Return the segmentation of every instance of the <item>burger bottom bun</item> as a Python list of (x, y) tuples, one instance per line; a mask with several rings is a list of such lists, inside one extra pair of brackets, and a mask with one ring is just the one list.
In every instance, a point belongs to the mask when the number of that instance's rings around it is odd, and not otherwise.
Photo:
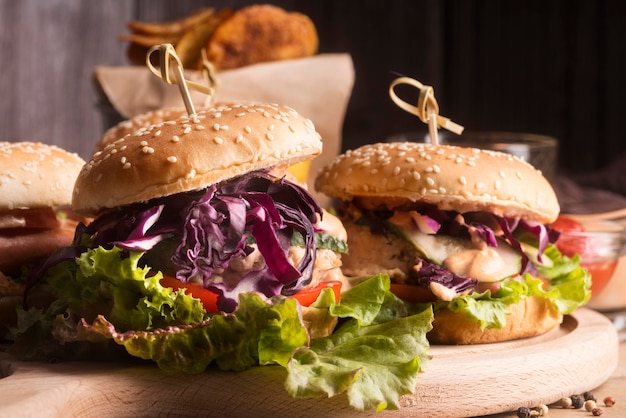
[(510, 305), (510, 315), (506, 315), (506, 325), (500, 329), (487, 328), (482, 331), (479, 323), (469, 318), (462, 313), (454, 312), (446, 309), (436, 312), (433, 324), (433, 328), (428, 334), (428, 340), (433, 344), (440, 344), (459, 345), (502, 342), (541, 335), (557, 327), (563, 320), (562, 314), (557, 311), (549, 300), (541, 297), (537, 296), (525, 299), (514, 305)]

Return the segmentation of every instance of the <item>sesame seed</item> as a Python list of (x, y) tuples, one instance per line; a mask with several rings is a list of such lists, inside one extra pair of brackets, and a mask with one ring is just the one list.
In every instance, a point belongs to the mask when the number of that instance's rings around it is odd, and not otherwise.
[(191, 127), (187, 126), (186, 128), (185, 126), (183, 133), (186, 134), (190, 133), (191, 131)]
[(146, 141), (141, 141), (140, 144), (143, 148), (144, 147), (148, 145), (148, 142)]
[(419, 172), (415, 171), (414, 173), (413, 171), (413, 178), (416, 180), (420, 180), (421, 176)]
[(393, 170), (393, 174), (396, 175), (398, 175), (400, 173), (401, 169), (399, 166), (395, 166)]
[(467, 184), (467, 180), (465, 176), (461, 176), (459, 179), (459, 180), (462, 185), (466, 185)]
[(173, 135), (171, 138), (171, 142), (174, 142), (175, 143), (180, 141), (180, 137), (176, 135)]
[(520, 171), (516, 171), (516, 175), (519, 179), (523, 179), (523, 176), (521, 172)]
[(176, 163), (177, 161), (177, 157), (173, 156), (169, 156), (168, 158), (167, 156), (167, 161), (171, 163)]
[(122, 164), (126, 163), (127, 159), (125, 156), (121, 158), (120, 161)]
[(268, 130), (270, 131), (273, 131), (275, 129), (275, 125), (273, 124), (272, 124), (268, 126)]
[(146, 146), (142, 148), (142, 152), (147, 154), (151, 154), (154, 153), (154, 148)]
[(476, 163), (473, 161), (467, 161), (467, 165), (470, 166), (474, 167), (475, 165), (476, 167)]
[(216, 131), (219, 131), (220, 129), (220, 124), (216, 123), (213, 125), (213, 129)]
[(432, 178), (428, 177), (427, 179), (426, 177), (426, 181), (429, 186), (433, 186), (435, 185), (435, 181)]
[(374, 168), (372, 169), (371, 169), (370, 173), (374, 175), (378, 173), (378, 169)]
[(411, 164), (415, 163), (415, 159), (412, 157), (407, 157), (406, 160), (407, 163), (411, 163)]
[(432, 173), (434, 171), (433, 167), (429, 167), (431, 166), (427, 167), (426, 166), (425, 171), (428, 173)]
[(196, 176), (196, 170), (192, 169), (186, 176), (187, 179), (190, 179)]
[(266, 135), (266, 139), (270, 140), (271, 141), (275, 140), (274, 139), (274, 137), (271, 133), (267, 133)]
[(123, 169), (129, 169), (131, 167), (131, 163), (127, 162), (123, 165)]
[(156, 137), (160, 136), (162, 132), (160, 131), (162, 130), (158, 130), (154, 133), (154, 137)]
[(238, 134), (235, 140), (235, 143), (239, 143), (243, 141), (243, 135), (239, 134), (239, 136)]
[(244, 131), (249, 134), (253, 131), (252, 130), (249, 126), (245, 126)]
[(291, 132), (293, 133), (295, 132), (295, 128), (291, 125), (288, 126), (288, 127)]
[(270, 117), (270, 113), (266, 111), (264, 111), (263, 114), (264, 117)]
[(110, 152), (110, 154), (115, 154), (119, 151), (116, 149), (112, 149)]
[(434, 165), (433, 167), (433, 171), (436, 173), (440, 173), (441, 170), (439, 166), (438, 165)]
[(214, 137), (216, 138), (213, 138), (214, 143), (220, 145), (218, 144), (222, 144), (224, 142), (222, 138), (218, 137)]
[(199, 130), (204, 130), (205, 128), (205, 126), (203, 125), (197, 124), (195, 127), (196, 130), (201, 131)]

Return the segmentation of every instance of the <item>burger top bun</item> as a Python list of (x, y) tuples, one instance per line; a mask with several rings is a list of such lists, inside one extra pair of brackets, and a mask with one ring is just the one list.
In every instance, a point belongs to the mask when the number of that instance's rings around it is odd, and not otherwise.
[(371, 144), (346, 152), (320, 171), (315, 182), (316, 190), (345, 201), (354, 201), (359, 206), (366, 209), (392, 209), (409, 208), (417, 201), (435, 205), (443, 210), (454, 210), (460, 212), (487, 211), (500, 216), (517, 217), (548, 223), (555, 220), (560, 210), (556, 195), (550, 184), (541, 173), (529, 164), (518, 158), (508, 154), (492, 151), (461, 147), (408, 142)]
[(95, 215), (107, 209), (182, 192), (196, 190), (252, 171), (309, 159), (321, 153), (322, 141), (312, 122), (288, 107), (272, 104), (249, 104), (224, 105), (199, 111), (193, 116), (185, 115), (175, 120), (163, 122), (118, 139), (95, 153), (80, 173), (75, 185), (72, 204), (76, 212), (87, 215)]
[(169, 108), (156, 109), (143, 113), (139, 114), (127, 120), (121, 122), (107, 130), (95, 146), (95, 151), (102, 151), (106, 146), (114, 141), (127, 135), (160, 123), (170, 120), (174, 120), (187, 113), (185, 107), (171, 107)]
[(56, 146), (33, 142), (0, 142), (0, 210), (29, 209), (70, 205), (72, 198), (72, 191), (75, 180), (85, 162), (77, 155), (66, 151)]

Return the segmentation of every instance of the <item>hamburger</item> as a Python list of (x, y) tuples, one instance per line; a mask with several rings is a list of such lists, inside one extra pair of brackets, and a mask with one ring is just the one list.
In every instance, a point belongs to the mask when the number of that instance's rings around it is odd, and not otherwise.
[(344, 275), (356, 278), (383, 272), (391, 278), (391, 291), (401, 298), (414, 304), (430, 304), (434, 312), (433, 328), (427, 336), (432, 344), (469, 344), (505, 341), (543, 334), (559, 325), (564, 315), (585, 304), (590, 296), (590, 275), (579, 265), (580, 257), (564, 257), (554, 245), (559, 235), (548, 226), (557, 219), (560, 208), (552, 187), (540, 172), (527, 163), (511, 155), (493, 151), (453, 146), (399, 142), (371, 144), (347, 152), (320, 171), (315, 180), (315, 189), (339, 201), (338, 212), (348, 234), (348, 252), (342, 259)]
[[(4, 336), (8, 329), (15, 325), (16, 317), (15, 308), (21, 304), (24, 296), (24, 269), (45, 258), (59, 248), (70, 244), (74, 236), (74, 232), (77, 222), (69, 208), (71, 203), (73, 184), (84, 162), (80, 157), (55, 146), (32, 142), (0, 142), (0, 336)], [(41, 305), (46, 300), (45, 292), (32, 296), (32, 302)]]
[[(159, 332), (160, 336), (173, 335), (184, 329), (205, 326), (211, 314), (231, 314), (239, 307), (242, 294), (254, 294), (254, 300), (246, 300), (247, 306), (277, 297), (299, 301), (298, 315), (310, 338), (328, 335), (338, 320), (309, 307), (327, 287), (337, 297), (349, 287), (340, 270), (341, 253), (345, 251), (345, 231), (340, 221), (322, 209), (304, 187), (287, 179), (284, 172), (293, 163), (313, 158), (322, 151), (322, 141), (312, 122), (286, 106), (249, 103), (219, 106), (151, 125), (111, 142), (95, 153), (78, 174), (73, 190), (72, 208), (93, 220), (90, 224), (78, 224), (73, 244), (59, 250), (30, 272), (27, 286), (34, 289), (44, 277), (56, 290), (57, 302), (45, 315), (54, 322), (49, 331), (57, 342), (48, 344), (52, 356), (63, 355), (61, 345), (113, 338), (111, 333)], [(31, 330), (22, 330), (22, 341), (32, 342)], [(189, 360), (188, 369), (204, 367)], [(122, 337), (116, 342), (125, 345)]]

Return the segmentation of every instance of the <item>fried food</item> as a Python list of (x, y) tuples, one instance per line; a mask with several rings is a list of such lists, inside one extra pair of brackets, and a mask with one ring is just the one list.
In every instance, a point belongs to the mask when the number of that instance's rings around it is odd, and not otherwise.
[(237, 10), (231, 17), (218, 26), (211, 37), (207, 46), (207, 54), (208, 58), (218, 70), (236, 68), (256, 63), (304, 57), (314, 55), (318, 48), (318, 37), (316, 29), (312, 21), (305, 15), (295, 12), (288, 12), (278, 7), (270, 5), (254, 5)]
[(222, 9), (222, 10), (186, 30), (180, 39), (173, 43), (184, 68), (199, 68), (201, 63), (201, 52), (220, 23), (232, 15), (231, 9)]
[(152, 46), (168, 43), (174, 46), (183, 66), (190, 69), (202, 69), (202, 50), (206, 52), (209, 60), (217, 70), (236, 68), (256, 63), (305, 57), (316, 54), (318, 47), (318, 36), (314, 24), (306, 15), (296, 12), (288, 12), (282, 8), (270, 5), (252, 5), (235, 11), (225, 8), (217, 11), (213, 8), (202, 8), (180, 19), (164, 22), (148, 22), (132, 21), (127, 24), (131, 33), (118, 36), (119, 40), (128, 42), (127, 55), (131, 63), (144, 66), (147, 52)]
[(163, 36), (174, 35), (180, 35), (188, 29), (209, 19), (215, 14), (215, 8), (201, 8), (186, 16), (177, 20), (166, 22), (150, 22), (132, 21), (128, 23), (128, 28), (134, 33), (149, 35), (159, 35)]

